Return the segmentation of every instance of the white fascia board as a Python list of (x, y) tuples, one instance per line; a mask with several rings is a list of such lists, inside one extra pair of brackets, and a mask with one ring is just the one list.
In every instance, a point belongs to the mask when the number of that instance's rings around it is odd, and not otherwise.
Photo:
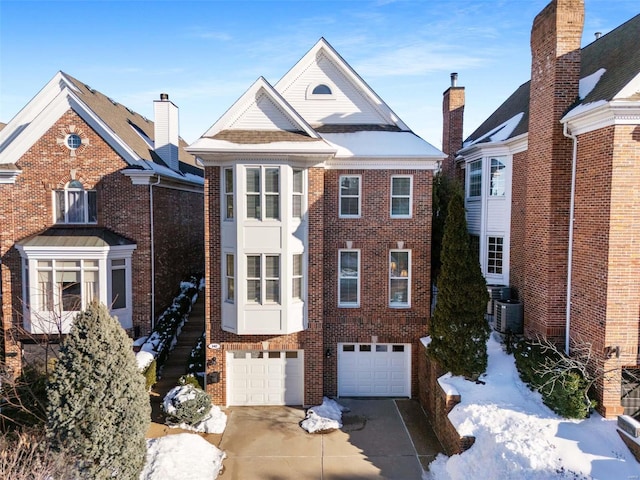
[(117, 254), (128, 253), (130, 257), (132, 252), (137, 249), (137, 244), (133, 244), (95, 247), (68, 247), (34, 246), (14, 245), (20, 254), (22, 258), (36, 259), (77, 260), (78, 258), (87, 259), (101, 259), (108, 258)]
[(258, 163), (263, 164), (267, 164), (271, 163), (275, 164), (288, 163), (302, 165), (309, 167), (323, 167), (331, 157), (325, 154), (273, 153), (251, 154), (245, 153), (224, 153), (207, 155), (199, 157), (205, 167), (215, 167), (225, 165), (231, 165), (239, 163), (249, 163), (253, 164)]
[(343, 170), (347, 169), (362, 170), (437, 170), (442, 160), (442, 157), (400, 158), (375, 158), (353, 157), (348, 159), (342, 158), (335, 158), (325, 163), (325, 169), (330, 170)]
[(4, 129), (0, 130), (0, 151), (2, 150), (2, 146), (7, 140), (16, 136), (16, 131), (21, 131), (35, 119), (66, 87), (77, 91), (76, 87), (60, 72), (58, 72), (6, 125)]
[(505, 141), (474, 144), (458, 151), (456, 157), (456, 161), (469, 161), (488, 156), (497, 156), (512, 155), (528, 150), (528, 133), (524, 133)]
[(603, 101), (578, 107), (570, 112), (561, 119), (561, 124), (567, 124), (572, 135), (579, 135), (610, 126), (617, 125), (636, 125), (640, 124), (640, 101), (623, 99), (618, 100), (614, 100), (607, 102)]
[(368, 98), (376, 110), (391, 123), (396, 125), (403, 130), (411, 130), (360, 76), (339, 54), (324, 38), (321, 38), (275, 85), (275, 89), (279, 92), (284, 92), (290, 85), (294, 83), (299, 76), (310, 64), (315, 63), (317, 55), (321, 51), (334, 62), (346, 77), (352, 81), (364, 96)]
[(263, 77), (259, 77), (249, 88), (220, 118), (211, 128), (204, 133), (202, 137), (212, 137), (219, 132), (225, 129), (237, 119), (241, 117), (248, 108), (255, 102), (259, 92), (263, 90), (293, 122), (297, 124), (301, 130), (308, 134), (312, 138), (320, 138), (318, 134), (282, 96)]

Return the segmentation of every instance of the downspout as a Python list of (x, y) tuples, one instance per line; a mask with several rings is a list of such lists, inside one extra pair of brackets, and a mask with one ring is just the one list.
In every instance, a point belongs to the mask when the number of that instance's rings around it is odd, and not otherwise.
[(573, 247), (574, 218), (575, 204), (576, 165), (577, 163), (577, 152), (578, 140), (576, 136), (569, 132), (568, 123), (563, 123), (563, 135), (573, 140), (572, 159), (571, 186), (570, 201), (569, 224), (568, 252), (566, 304), (566, 315), (565, 352), (568, 356), (570, 353), (570, 334), (571, 312), (572, 265)]
[(150, 201), (150, 240), (151, 274), (151, 330), (153, 331), (155, 327), (155, 264), (154, 241), (154, 218), (153, 195), (153, 186), (159, 186), (161, 179), (158, 175), (156, 183), (149, 183)]

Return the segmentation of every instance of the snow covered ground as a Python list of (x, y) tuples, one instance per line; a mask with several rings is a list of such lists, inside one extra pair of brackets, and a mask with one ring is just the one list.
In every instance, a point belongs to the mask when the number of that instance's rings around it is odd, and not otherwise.
[(489, 362), (483, 385), (446, 375), (439, 380), (445, 390), (456, 390), (463, 400), (450, 412), (449, 417), (461, 435), (470, 435), (476, 438), (475, 444), (463, 454), (450, 457), (440, 455), (430, 464), (430, 471), (424, 478), (432, 480), (465, 480), (469, 478), (535, 480), (561, 479), (640, 480), (640, 466), (618, 435), (615, 420), (605, 420), (598, 413), (583, 421), (562, 419), (544, 405), (538, 393), (530, 391), (520, 379), (512, 356), (505, 353), (500, 343), (492, 336), (488, 343)]

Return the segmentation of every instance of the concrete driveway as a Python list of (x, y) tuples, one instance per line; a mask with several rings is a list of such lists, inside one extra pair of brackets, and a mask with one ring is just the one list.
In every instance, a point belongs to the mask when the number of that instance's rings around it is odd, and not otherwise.
[(325, 434), (309, 434), (298, 425), (304, 418), (304, 409), (292, 407), (233, 407), (226, 409), (228, 420), (225, 432), (221, 435), (207, 435), (207, 439), (226, 452), (223, 473), (217, 478), (224, 480), (368, 480), (378, 479), (399, 480), (420, 480), (429, 463), (442, 450), (418, 402), (406, 399), (342, 399), (338, 402), (351, 410), (343, 414), (343, 429)]

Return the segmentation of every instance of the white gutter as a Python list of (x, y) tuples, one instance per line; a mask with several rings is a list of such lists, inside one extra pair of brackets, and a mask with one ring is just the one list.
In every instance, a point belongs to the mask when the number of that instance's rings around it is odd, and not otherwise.
[(154, 242), (154, 219), (153, 196), (153, 186), (159, 185), (162, 178), (158, 175), (156, 183), (149, 183), (150, 201), (150, 243), (151, 271), (151, 330), (155, 329), (155, 265)]
[(566, 304), (566, 314), (565, 352), (568, 356), (570, 352), (570, 334), (571, 312), (572, 263), (573, 249), (574, 216), (575, 206), (575, 191), (576, 175), (577, 149), (578, 141), (577, 136), (569, 132), (568, 123), (563, 123), (563, 135), (573, 140), (572, 161), (571, 184), (570, 202), (569, 223), (568, 252)]

